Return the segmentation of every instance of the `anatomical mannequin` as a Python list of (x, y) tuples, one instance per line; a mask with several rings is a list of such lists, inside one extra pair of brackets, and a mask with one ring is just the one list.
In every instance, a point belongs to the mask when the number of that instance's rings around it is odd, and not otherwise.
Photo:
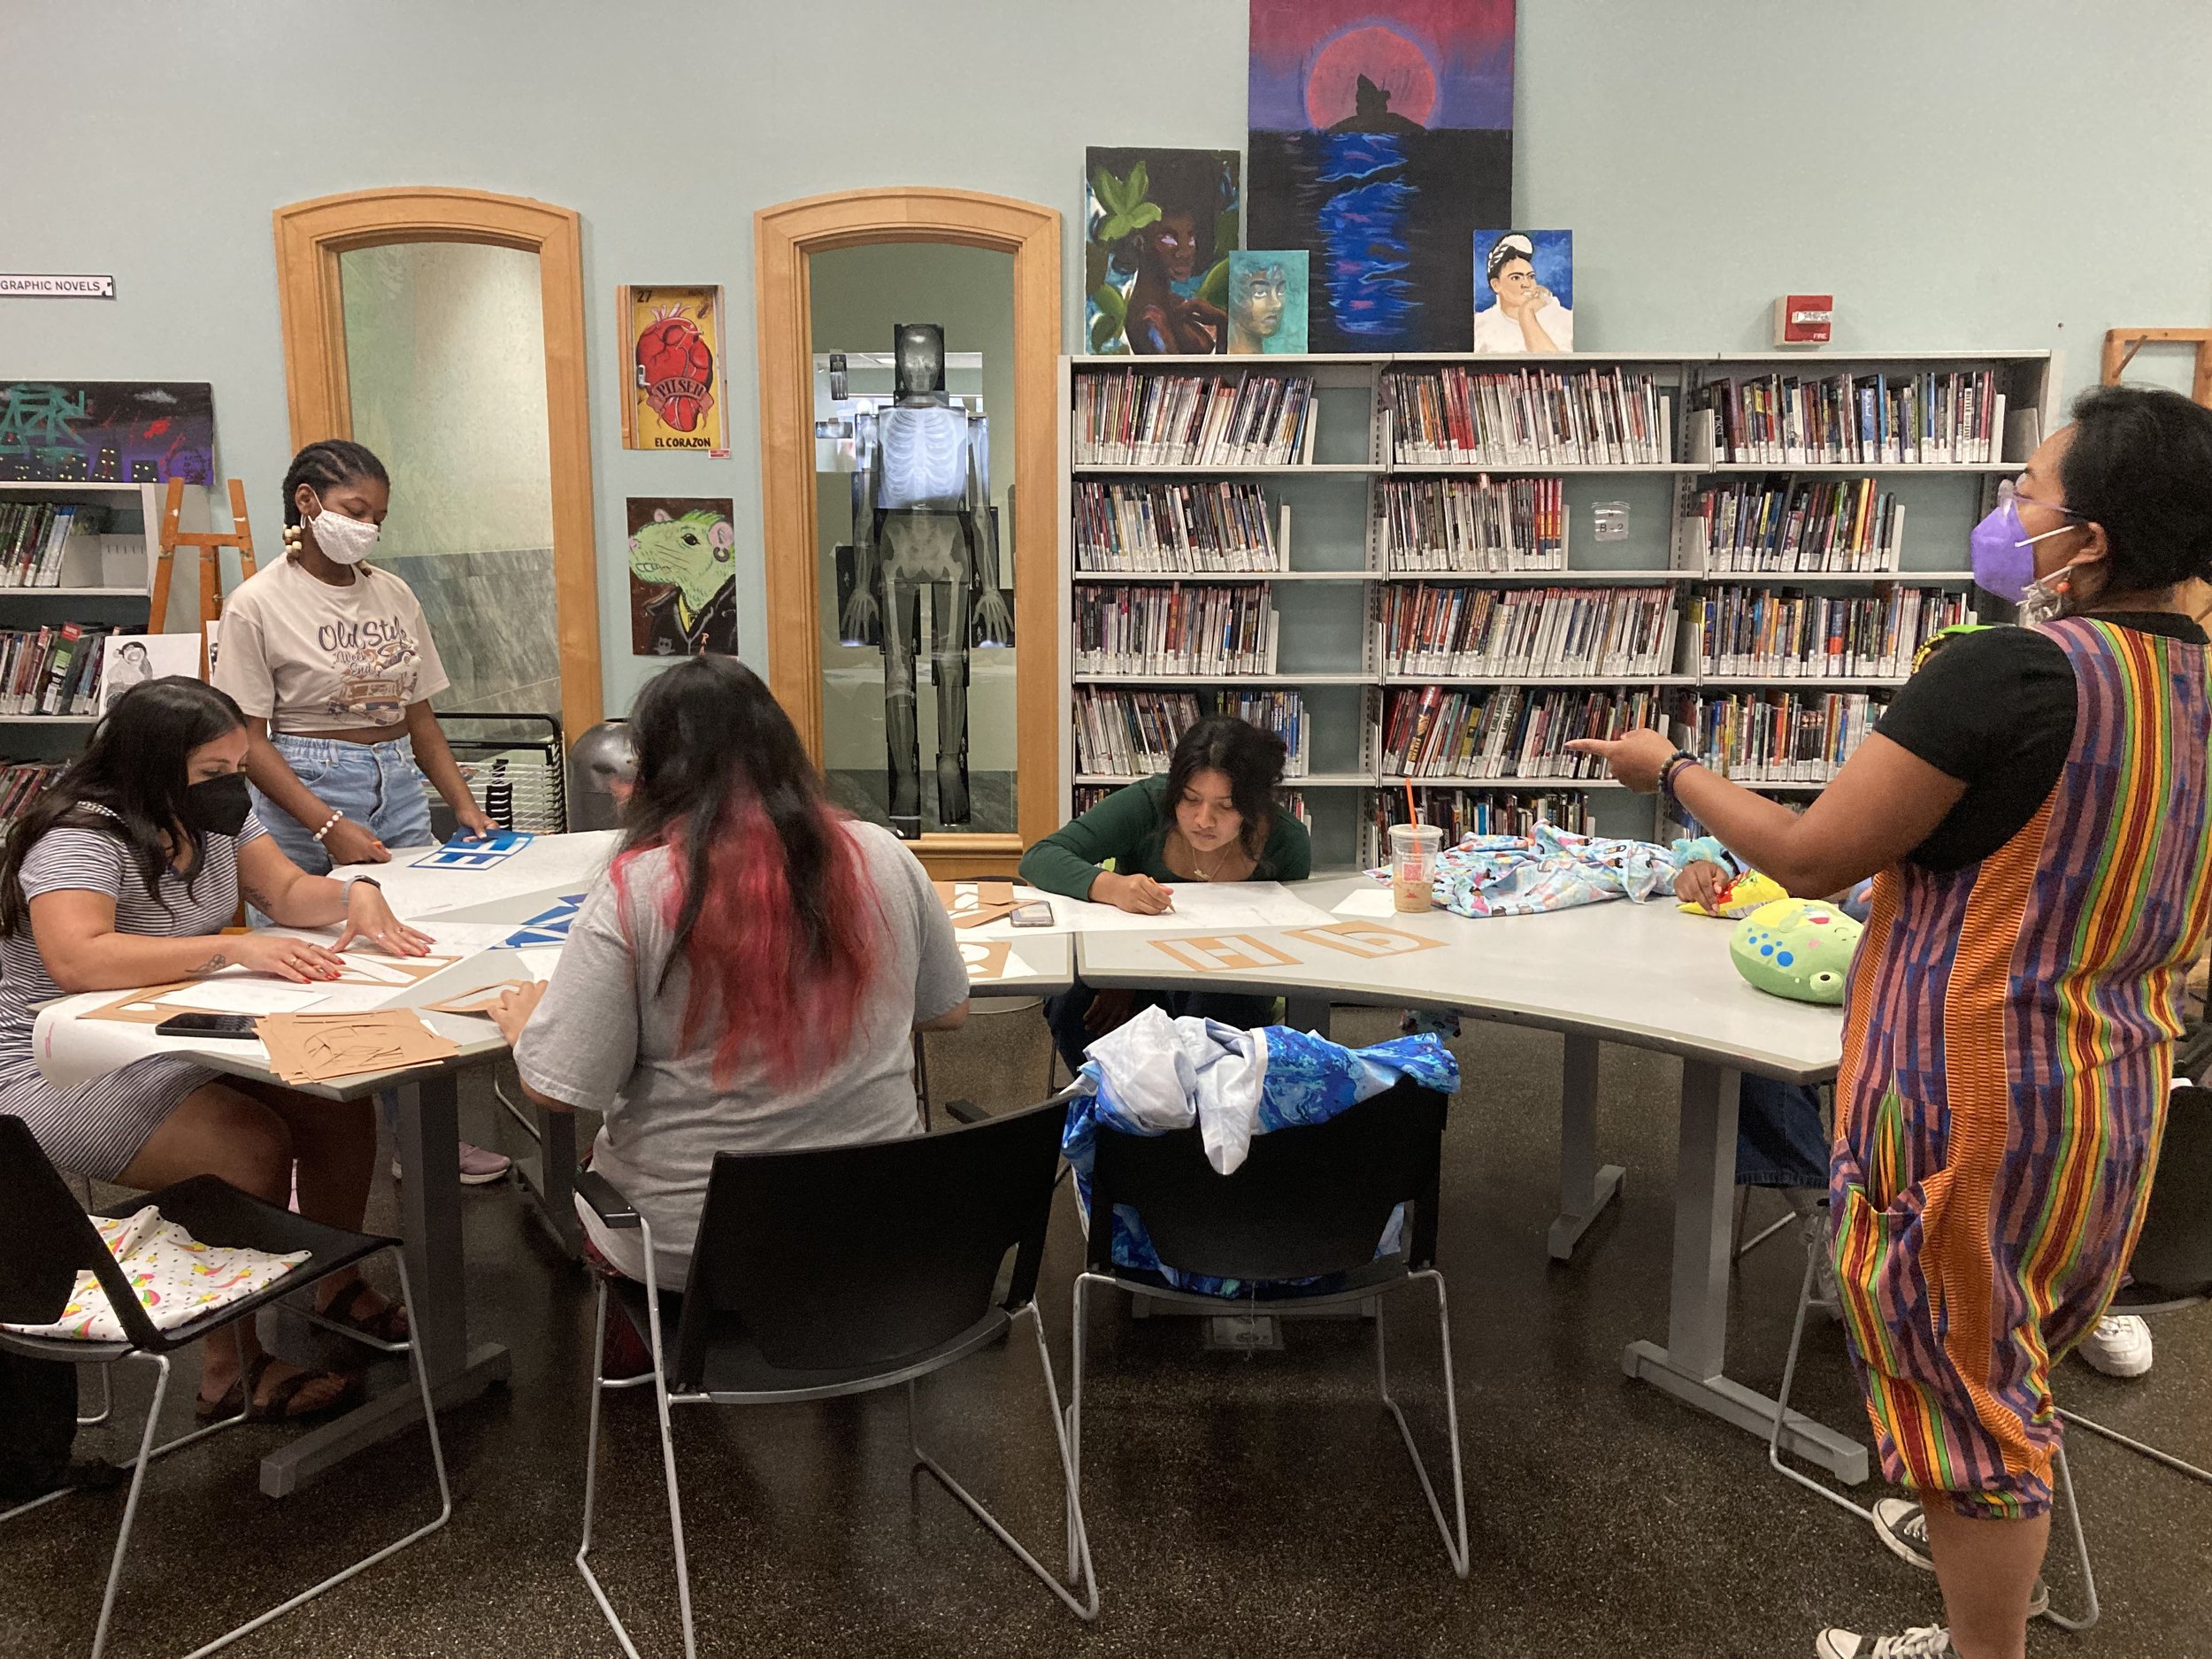
[(924, 590), (929, 593), (928, 649), (937, 700), (937, 820), (941, 828), (969, 821), (968, 732), (969, 651), (972, 644), (1010, 642), (1012, 619), (998, 583), (998, 561), (987, 496), (988, 449), (987, 418), (970, 411), (946, 394), (942, 329), (936, 324), (900, 324), (895, 327), (895, 402), (856, 421), (857, 463), (853, 484), (855, 579), (842, 626), (848, 640), (880, 638), (883, 653), (890, 823), (895, 833), (910, 838), (921, 833), (922, 800), (917, 678)]

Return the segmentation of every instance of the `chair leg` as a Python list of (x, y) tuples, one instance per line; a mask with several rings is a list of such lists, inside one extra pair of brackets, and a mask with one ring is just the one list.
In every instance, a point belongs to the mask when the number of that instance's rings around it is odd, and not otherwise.
[(95, 1426), (106, 1421), (112, 1413), (113, 1403), (109, 1365), (104, 1363), (97, 1365), (96, 1371), (100, 1385), (101, 1406), (97, 1412), (89, 1416), (80, 1416), (75, 1419), (79, 1427)]
[(2084, 1429), (2124, 1447), (2200, 1482), (2212, 1484), (2212, 1472), (2063, 1408), (2058, 1408), (2058, 1414), (2067, 1424)]
[[(641, 1226), (641, 1242), (645, 1262), (649, 1346), (654, 1365), (649, 1379), (653, 1386), (667, 1494), (686, 1659), (696, 1659), (696, 1639), (689, 1583), (662, 1338), (655, 1246), (649, 1226)], [(637, 1386), (643, 1379), (611, 1382), (602, 1375), (608, 1299), (606, 1280), (598, 1281), (595, 1317), (592, 1393), (588, 1435), (586, 1489), (582, 1539), (573, 1561), (629, 1659), (640, 1659), (637, 1649), (588, 1559), (592, 1540), (602, 1394)]]
[(1816, 1243), (1809, 1243), (1789, 1344), (1769, 1439), (1769, 1463), (1781, 1475), (1872, 1525), (1873, 1517), (1870, 1509), (1857, 1504), (1785, 1463), (1779, 1449), (1809, 1310), (1812, 1302), (1817, 1265), (1812, 1251), (1821, 1247)]
[(1072, 1289), (1071, 1383), (1070, 1399), (1065, 1411), (1066, 1440), (1069, 1449), (1071, 1502), (1068, 1533), (1068, 1577), (1072, 1582), (1078, 1571), (1078, 1540), (1073, 1513), (1079, 1511), (1081, 1470), (1081, 1425), (1080, 1412), (1085, 1368), (1087, 1293), (1092, 1276), (1087, 1272), (1079, 1274)]
[(1384, 1317), (1379, 1308), (1375, 1322), (1379, 1387), (1381, 1399), (1399, 1428), (1425, 1496), (1440, 1533), (1455, 1576), (1464, 1580), (1470, 1571), (1463, 1473), (1445, 1286), (1441, 1274), (1428, 1268), (1411, 1276), (1431, 1281), (1436, 1292), (1448, 1430), (1450, 1445), (1454, 1499), (1454, 1521), (1448, 1521), (1402, 1410), (1390, 1393)]
[[(433, 1519), (186, 1655), (186, 1659), (203, 1659), (397, 1554), (443, 1527), (450, 1518), (453, 1504), (433, 1396), (421, 1344), (419, 1340), (410, 1343), (411, 1366), (421, 1402), (441, 1502), (440, 1510)], [(392, 1254), (398, 1267), (403, 1302), (413, 1303), (404, 1258), (395, 1249)]]
[(2086, 1599), (2086, 1610), (2078, 1619), (2061, 1613), (2054, 1606), (2046, 1609), (2044, 1617), (2064, 1630), (2077, 1633), (2085, 1632), (2097, 1623), (2101, 1616), (2101, 1605), (2070, 1466), (2062, 1446), (2055, 1454), (2055, 1466), (2063, 1494), (2077, 1557), (2081, 1570)]
[(1026, 1549), (991, 1512), (919, 1445), (915, 1419), (916, 1384), (910, 1380), (906, 1389), (910, 1447), (916, 1464), (934, 1478), (1079, 1618), (1087, 1623), (1097, 1617), (1100, 1593), (1092, 1567), (1087, 1536), (1081, 1515), (1068, 1433), (1038, 1312), (1033, 1302), (1024, 1310), (1032, 1325), (1057, 1444), (1067, 1522), (1077, 1559), (1065, 1586)]
[(104, 1588), (91, 1653), (94, 1659), (104, 1653), (132, 1528), (134, 1522), (147, 1469), (153, 1456), (153, 1441), (171, 1375), (171, 1364), (165, 1355), (142, 1356), (151, 1360), (157, 1367), (157, 1378), (142, 1430), (139, 1452), (134, 1461), (124, 1513)]

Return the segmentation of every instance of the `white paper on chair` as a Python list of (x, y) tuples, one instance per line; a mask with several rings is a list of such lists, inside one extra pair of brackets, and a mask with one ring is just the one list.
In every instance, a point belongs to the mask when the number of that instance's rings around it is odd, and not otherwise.
[(1355, 889), (1333, 906), (1333, 912), (1340, 916), (1376, 918), (1388, 918), (1395, 913), (1393, 895), (1389, 887), (1379, 886), (1373, 887)]
[(198, 982), (153, 999), (161, 1004), (188, 1010), (255, 1015), (299, 1011), (326, 1001), (328, 994), (288, 982), (257, 978), (234, 978), (227, 976)]
[(1326, 925), (1331, 917), (1279, 882), (1253, 881), (1215, 884), (1194, 882), (1167, 884), (1173, 895), (1173, 910), (1161, 915), (1135, 915), (1110, 905), (1053, 896), (1056, 931), (1163, 933), (1171, 931), (1258, 929)]

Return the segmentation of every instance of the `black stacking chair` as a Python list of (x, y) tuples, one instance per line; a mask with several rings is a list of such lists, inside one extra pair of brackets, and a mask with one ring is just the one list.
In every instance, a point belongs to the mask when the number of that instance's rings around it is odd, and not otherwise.
[[(1445, 1282), (1434, 1265), (1441, 1141), (1449, 1102), (1442, 1094), (1404, 1081), (1321, 1124), (1283, 1128), (1252, 1137), (1245, 1162), (1229, 1177), (1212, 1170), (1197, 1128), (1148, 1137), (1102, 1129), (1095, 1138), (1087, 1268), (1075, 1282), (1073, 1376), (1067, 1422), (1079, 1499), (1087, 1307), (1093, 1286), (1125, 1291), (1186, 1312), (1217, 1316), (1263, 1308), (1275, 1315), (1315, 1314), (1374, 1301), (1378, 1378), (1382, 1402), (1396, 1422), (1456, 1576), (1469, 1574), (1464, 1489)], [(1454, 1519), (1448, 1521), (1401, 1407), (1391, 1395), (1380, 1299), (1418, 1280), (1432, 1286), (1436, 1296), (1454, 1497)], [(1118, 1266), (1110, 1260), (1111, 1214), (1117, 1205), (1136, 1210), (1162, 1262), (1182, 1273), (1263, 1282), (1251, 1296), (1229, 1299), (1180, 1291), (1158, 1273)], [(1409, 1205), (1402, 1248), (1388, 1256), (1375, 1255), (1394, 1209)], [(1324, 1283), (1302, 1287), (1280, 1281), (1317, 1279)]]
[[(2174, 1092), (2146, 1217), (2128, 1267), (2131, 1280), (2116, 1294), (2108, 1312), (2151, 1317), (2212, 1303), (2212, 1089), (2192, 1086)], [(2212, 1472), (2061, 1407), (2058, 1414), (2068, 1423), (2112, 1440), (2198, 1481), (2212, 1484)]]
[[(913, 1465), (933, 1476), (1082, 1620), (1095, 1617), (1098, 1603), (1054, 1377), (1033, 1300), (1056, 1179), (1065, 1103), (1058, 1098), (1025, 1111), (910, 1139), (772, 1154), (717, 1155), (683, 1293), (660, 1291), (650, 1225), (603, 1176), (586, 1173), (577, 1189), (607, 1227), (638, 1232), (648, 1279), (600, 1279), (595, 1317), (595, 1371), (590, 1413), (582, 1540), (574, 1560), (626, 1652), (637, 1652), (590, 1563), (601, 1394), (650, 1383), (655, 1391), (687, 1659), (696, 1650), (671, 1417), (672, 1406), (795, 1404), (904, 1386)], [(1066, 1527), (1080, 1555), (1064, 1586), (919, 1444), (914, 1421), (916, 1383), (998, 1340), (1024, 1315), (1032, 1325), (1058, 1447)], [(611, 1293), (648, 1337), (654, 1370), (634, 1379), (603, 1376), (603, 1340)], [(1009, 1251), (1015, 1253), (1010, 1281), (1002, 1295), (996, 1284)]]
[[(309, 1258), (265, 1289), (165, 1333), (153, 1325), (110, 1249), (19, 1118), (0, 1115), (0, 1190), (9, 1194), (10, 1232), (0, 1249), (0, 1323), (41, 1326), (59, 1319), (81, 1271), (91, 1270), (119, 1317), (128, 1340), (117, 1343), (28, 1336), (0, 1326), (0, 1348), (33, 1358), (104, 1364), (130, 1358), (151, 1362), (158, 1373), (139, 1444), (92, 1647), (94, 1659), (104, 1652), (149, 1463), (245, 1419), (243, 1413), (157, 1446), (153, 1442), (171, 1376), (171, 1354), (258, 1312), (264, 1306), (381, 1251), (391, 1251), (407, 1295), (406, 1269), (399, 1240), (328, 1228), (254, 1198), (213, 1176), (197, 1177), (127, 1202), (104, 1214), (125, 1217), (149, 1204), (203, 1242), (280, 1254), (308, 1250)], [(215, 1652), (443, 1527), (451, 1514), (451, 1495), (419, 1346), (378, 1344), (379, 1348), (411, 1347), (442, 1504), (434, 1519), (196, 1649), (188, 1659)], [(58, 1492), (8, 1512), (15, 1516), (61, 1494)]]

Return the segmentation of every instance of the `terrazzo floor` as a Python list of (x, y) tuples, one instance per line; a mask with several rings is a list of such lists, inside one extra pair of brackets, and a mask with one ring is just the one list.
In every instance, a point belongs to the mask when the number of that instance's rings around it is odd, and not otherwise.
[[(1674, 1149), (1674, 1064), (1621, 1048), (1604, 1051), (1601, 1148), (1631, 1171), (1624, 1200), (1567, 1266), (1548, 1263), (1543, 1245), (1555, 1191), (1558, 1041), (1537, 1033), (1473, 1025), (1457, 1046), (1467, 1079), (1448, 1130), (1440, 1258), (1448, 1280), (1468, 1476), (1473, 1571), (1454, 1579), (1390, 1420), (1374, 1400), (1369, 1336), (1356, 1322), (1294, 1324), (1280, 1352), (1212, 1351), (1191, 1320), (1132, 1320), (1125, 1304), (1094, 1308), (1086, 1417), (1086, 1507), (1105, 1601), (1095, 1626), (1079, 1626), (933, 1483), (910, 1474), (896, 1393), (819, 1407), (680, 1413), (678, 1432), (702, 1654), (757, 1655), (1634, 1655), (1636, 1659), (1755, 1659), (1809, 1654), (1824, 1622), (1886, 1631), (1939, 1617), (1934, 1582), (1885, 1553), (1863, 1525), (1770, 1473), (1761, 1444), (1622, 1376), (1623, 1345), (1664, 1333)], [(474, 1333), (511, 1345), (511, 1385), (444, 1417), (457, 1511), (443, 1532), (234, 1647), (241, 1656), (616, 1655), (619, 1651), (572, 1566), (582, 1487), (588, 1281), (547, 1245), (511, 1187), (470, 1193), (465, 1205)], [(430, 1513), (433, 1488), (420, 1432), (357, 1459), (339, 1477), (279, 1503), (257, 1494), (254, 1462), (286, 1430), (250, 1425), (155, 1466), (109, 1653), (119, 1659), (183, 1652)], [(2038, 1659), (2212, 1659), (2212, 1491), (2082, 1434), (2073, 1457), (2104, 1601), (2103, 1624), (2083, 1638), (2037, 1624), (2028, 1647)], [(1033, 1343), (1024, 1334), (924, 1385), (925, 1440), (1048, 1560), (1061, 1548), (1056, 1474)], [(0, 1654), (42, 1656), (88, 1651), (120, 1494), (73, 1495), (0, 1530)], [(647, 1655), (681, 1652), (649, 1396), (632, 1392), (610, 1402), (597, 1563)], [(2130, 1384), (2063, 1365), (2062, 1400), (2199, 1462), (2212, 1459), (2212, 1313), (2162, 1321), (2154, 1372)], [(933, 1093), (1003, 1110), (1035, 1101), (1046, 1063), (1041, 1024), (1024, 1008), (930, 1040)], [(1802, 1256), (1784, 1236), (1747, 1258), (1735, 1293), (1731, 1372), (1769, 1392), (1777, 1385)], [(1442, 1455), (1435, 1325), (1409, 1295), (1388, 1309), (1394, 1379), (1425, 1448)], [(1064, 1187), (1040, 1293), (1048, 1344), (1064, 1389), (1079, 1231)], [(1822, 1325), (1809, 1336), (1798, 1402), (1832, 1425), (1863, 1431), (1839, 1338)], [(464, 1098), (464, 1128), (480, 1141), (512, 1138), (482, 1084)], [(1337, 1035), (1366, 1041), (1390, 1030), (1385, 1015), (1339, 1010)], [(84, 1449), (124, 1455), (122, 1432), (88, 1431)], [(380, 1175), (370, 1225), (391, 1225), (391, 1183)], [(135, 1377), (118, 1390), (127, 1423), (149, 1391)], [(2052, 1563), (2062, 1605), (2078, 1596), (2071, 1565)], [(182, 1425), (194, 1367), (188, 1357), (171, 1409)]]

